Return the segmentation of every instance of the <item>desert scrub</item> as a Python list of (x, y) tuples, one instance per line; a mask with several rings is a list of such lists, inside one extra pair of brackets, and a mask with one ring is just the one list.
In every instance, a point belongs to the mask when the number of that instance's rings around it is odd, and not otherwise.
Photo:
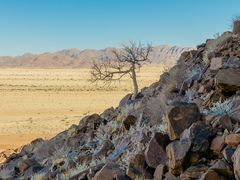
[(185, 92), (185, 97), (186, 97), (188, 102), (192, 102), (194, 98), (195, 99), (197, 96), (197, 92), (193, 90), (189, 89), (186, 91)]
[(227, 115), (231, 117), (235, 112), (239, 110), (240, 107), (236, 106), (235, 102), (239, 101), (240, 99), (239, 97), (233, 97), (235, 98), (228, 99), (222, 102), (220, 101), (217, 102), (212, 104), (212, 105), (207, 111), (206, 109), (202, 112), (206, 115), (221, 116)]
[(120, 107), (120, 113), (118, 115), (116, 119), (118, 120), (116, 121), (121, 121), (121, 122), (132, 112), (139, 110), (142, 106), (142, 102), (140, 101), (133, 101), (135, 102), (128, 103), (127, 102), (124, 106)]

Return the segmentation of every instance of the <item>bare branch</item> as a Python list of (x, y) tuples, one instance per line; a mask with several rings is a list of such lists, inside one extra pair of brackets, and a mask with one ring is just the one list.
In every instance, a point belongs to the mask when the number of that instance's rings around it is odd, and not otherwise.
[(148, 44), (149, 45), (145, 46), (140, 42), (139, 43), (132, 41), (130, 41), (128, 45), (123, 45), (123, 49), (118, 49), (112, 50), (112, 54), (107, 57), (104, 59), (98, 61), (94, 61), (92, 67), (91, 74), (91, 78), (92, 82), (103, 81), (106, 83), (111, 83), (112, 81), (119, 80), (126, 75), (130, 75), (130, 77), (133, 81), (134, 87), (134, 97), (135, 97), (138, 90), (138, 86), (136, 78), (136, 68), (140, 69), (143, 64), (149, 62), (150, 62), (149, 55), (152, 50), (152, 46)]

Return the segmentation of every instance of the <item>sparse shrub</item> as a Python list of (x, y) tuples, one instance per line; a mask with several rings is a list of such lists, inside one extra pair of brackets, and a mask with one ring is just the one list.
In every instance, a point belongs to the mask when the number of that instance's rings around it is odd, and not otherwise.
[(185, 92), (185, 97), (187, 97), (188, 101), (188, 102), (192, 102), (193, 99), (197, 96), (197, 92), (193, 90), (189, 89)]
[(234, 106), (234, 101), (240, 98), (234, 98), (232, 99), (233, 98), (223, 101), (225, 102), (218, 101), (220, 102), (213, 103), (212, 108), (211, 106), (208, 110), (204, 110), (203, 112), (205, 115), (222, 116), (226, 115), (226, 114), (230, 116), (231, 117), (233, 113), (237, 110)]

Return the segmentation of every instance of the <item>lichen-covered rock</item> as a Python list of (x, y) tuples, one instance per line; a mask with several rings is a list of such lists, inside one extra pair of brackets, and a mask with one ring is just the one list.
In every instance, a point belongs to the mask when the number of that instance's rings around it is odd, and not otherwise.
[(201, 115), (198, 108), (196, 104), (192, 103), (177, 103), (170, 109), (167, 117), (168, 129), (168, 133), (171, 140), (174, 140), (179, 138), (181, 133), (187, 128), (188, 128), (195, 122), (199, 121), (201, 117)]

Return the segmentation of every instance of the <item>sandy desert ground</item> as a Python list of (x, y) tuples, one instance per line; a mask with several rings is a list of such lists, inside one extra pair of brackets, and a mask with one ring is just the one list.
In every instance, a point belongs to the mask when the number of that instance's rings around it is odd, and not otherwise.
[[(111, 87), (112, 88), (97, 86), (89, 81), (89, 69), (0, 69), (0, 97), (1, 101), (0, 106), (0, 151), (9, 148), (16, 148), (28, 143), (32, 140), (39, 137), (45, 138), (49, 138), (69, 127), (70, 125), (79, 123), (79, 120), (85, 115), (95, 112), (101, 112), (105, 109), (112, 106), (117, 106), (122, 97), (132, 90), (131, 79), (127, 78), (123, 79), (123, 81), (114, 83)], [(163, 66), (156, 66), (154, 67), (144, 67), (138, 74), (139, 85), (141, 88), (150, 84), (158, 80), (163, 70)]]

